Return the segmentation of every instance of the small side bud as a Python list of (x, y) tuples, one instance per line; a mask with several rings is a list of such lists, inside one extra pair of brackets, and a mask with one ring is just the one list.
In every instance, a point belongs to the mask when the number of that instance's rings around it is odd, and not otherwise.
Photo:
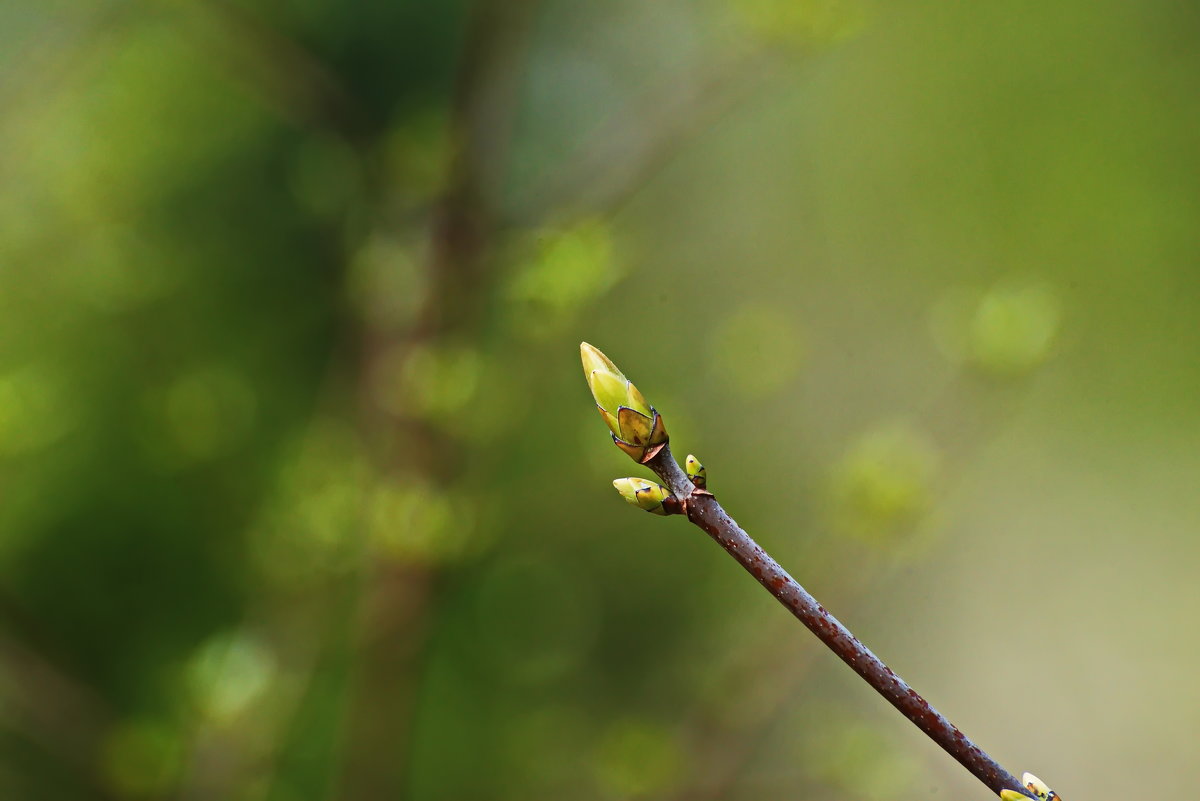
[(1042, 801), (1061, 801), (1061, 797), (1033, 774), (1026, 772), (1022, 777), (1025, 787), (1036, 795)]
[(669, 513), (665, 505), (675, 500), (668, 488), (653, 482), (638, 478), (628, 477), (614, 480), (613, 485), (627, 502), (653, 514), (665, 516)]
[(706, 477), (706, 470), (703, 464), (693, 455), (689, 454), (686, 458), (685, 463), (685, 469), (688, 477), (698, 489), (705, 489), (707, 484)]
[(1013, 790), (1005, 789), (1000, 791), (999, 795), (1003, 801), (1027, 801), (1028, 796)]

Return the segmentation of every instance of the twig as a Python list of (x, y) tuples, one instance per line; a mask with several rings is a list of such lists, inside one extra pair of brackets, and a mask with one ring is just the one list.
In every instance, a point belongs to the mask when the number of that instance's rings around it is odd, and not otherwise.
[[(788, 664), (786, 676), (773, 678), (774, 703), (764, 706), (765, 712), (748, 737), (739, 732), (736, 737), (729, 733), (711, 732), (712, 726), (705, 726), (706, 733), (714, 734), (713, 752), (721, 754), (725, 765), (715, 759), (709, 761), (716, 766), (716, 778), (702, 779), (692, 776), (694, 786), (681, 788), (676, 801), (717, 801), (726, 797), (748, 768), (752, 759), (772, 740), (771, 730), (779, 724), (788, 712), (804, 683), (806, 670), (811, 666), (811, 651), (803, 654), (791, 654), (781, 659), (777, 653), (771, 657), (772, 663), (780, 662)], [(994, 414), (988, 419), (962, 420), (962, 408), (970, 409), (980, 406), (984, 399), (971, 397), (969, 402), (964, 402), (963, 393), (971, 393), (978, 389), (975, 377), (960, 371), (933, 392), (918, 412), (928, 427), (941, 428), (939, 439), (957, 446), (944, 449), (948, 457), (959, 462), (964, 461), (982, 445), (996, 425), (1011, 414)], [(965, 436), (968, 426), (983, 430), (984, 436)], [(962, 480), (962, 471), (955, 473), (951, 485)], [(855, 576), (861, 585), (866, 574), (860, 573)], [(768, 634), (767, 639), (773, 642), (778, 638)], [(995, 393), (993, 386), (987, 400)]]
[(1011, 790), (1033, 797), (1019, 781), (974, 743), (889, 668), (793, 578), (734, 521), (711, 494), (696, 488), (671, 456), (668, 444), (645, 463), (669, 488), (679, 503), (680, 512), (722, 546), (733, 558), (830, 649), (890, 703), (992, 791)]

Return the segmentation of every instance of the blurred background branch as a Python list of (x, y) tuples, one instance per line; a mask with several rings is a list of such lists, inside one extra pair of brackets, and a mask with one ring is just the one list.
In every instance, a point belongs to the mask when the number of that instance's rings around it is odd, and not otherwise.
[(541, 185), (527, 190), (529, 195), (514, 202), (518, 219), (528, 222), (563, 214), (579, 216), (618, 211), (670, 159), (689, 138), (703, 134), (715, 123), (751, 97), (772, 72), (772, 60), (757, 53), (741, 53), (712, 64), (690, 65), (660, 79), (639, 97), (598, 125), (570, 156), (565, 166), (559, 166)]
[[(448, 138), (452, 146), (445, 185), (430, 214), (425, 272), (430, 286), (410, 328), (403, 333), (367, 328), (364, 332), (361, 401), (364, 439), (395, 429), (404, 429), (375, 453), (382, 471), (422, 480), (442, 491), (453, 491), (467, 457), (458, 439), (416, 414), (382, 415), (377, 395), (380, 375), (419, 372), (418, 359), (446, 342), (457, 348), (479, 349), (488, 301), (496, 281), (491, 272), (497, 227), (488, 172), (505, 161), (515, 89), (513, 74), (520, 62), (537, 2), (487, 2), (473, 5), (448, 115)], [(412, 758), (404, 729), (414, 710), (414, 694), (421, 680), (431, 601), (437, 573), (433, 566), (389, 562), (370, 567), (358, 624), (360, 640), (346, 735), (340, 798), (403, 797)]]

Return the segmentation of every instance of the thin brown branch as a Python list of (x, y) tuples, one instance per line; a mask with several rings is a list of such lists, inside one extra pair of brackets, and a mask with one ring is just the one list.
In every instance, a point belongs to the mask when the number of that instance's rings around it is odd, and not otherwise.
[(1030, 795), (1017, 779), (974, 743), (888, 667), (794, 579), (734, 521), (711, 494), (697, 490), (671, 455), (668, 445), (646, 463), (657, 474), (682, 504), (687, 518), (708, 534), (821, 641), (891, 704), (994, 793), (1007, 789)]
[[(703, 772), (695, 771), (673, 797), (675, 801), (718, 801), (733, 797), (734, 791), (746, 777), (754, 762), (777, 738), (779, 730), (802, 697), (820, 652), (802, 646), (796, 641), (781, 637), (782, 627), (769, 626), (756, 650), (743, 656), (738, 676), (747, 675), (751, 665), (756, 666), (752, 680), (758, 684), (751, 714), (739, 713), (740, 726), (730, 728), (727, 722), (707, 719), (693, 721), (691, 728), (706, 735), (709, 742), (696, 746), (704, 750), (698, 761), (703, 765)], [(852, 598), (860, 594), (853, 591), (846, 594)], [(862, 577), (855, 577), (859, 583), (865, 583)]]
[[(773, 731), (788, 713), (799, 695), (812, 662), (813, 651), (785, 653), (778, 637), (772, 633), (763, 638), (776, 647), (759, 661), (765, 664), (787, 664), (786, 673), (772, 677), (768, 689), (773, 691), (774, 703), (764, 705), (765, 712), (749, 733), (721, 731), (709, 721), (698, 727), (713, 739), (708, 749), (713, 756), (703, 761), (714, 774), (706, 778), (692, 777), (692, 785), (682, 788), (676, 796), (677, 801), (716, 801), (727, 797), (749, 768), (752, 761), (773, 739)], [(995, 435), (998, 426), (1011, 415), (1011, 408), (994, 408), (997, 386), (989, 386), (984, 395), (977, 376), (959, 370), (955, 375), (939, 387), (917, 411), (923, 429), (937, 433), (939, 442), (948, 443), (942, 449), (947, 461), (963, 464)], [(842, 597), (852, 599), (861, 595), (861, 589), (877, 580), (862, 570), (854, 575), (859, 591), (844, 592), (844, 582), (839, 582)], [(964, 470), (948, 470), (949, 481), (943, 485), (941, 492), (946, 493), (964, 478)], [(971, 411), (988, 407), (990, 417), (978, 412), (970, 417)], [(1013, 398), (1007, 394), (1000, 403), (1009, 404)]]

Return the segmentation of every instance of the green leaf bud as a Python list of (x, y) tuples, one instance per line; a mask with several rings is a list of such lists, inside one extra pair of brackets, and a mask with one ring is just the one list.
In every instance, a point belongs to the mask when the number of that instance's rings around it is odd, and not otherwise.
[(585, 342), (580, 345), (581, 358), (586, 378), (600, 414), (612, 433), (614, 443), (636, 461), (643, 463), (653, 457), (668, 439), (661, 416), (647, 402), (639, 390), (633, 385), (607, 356), (593, 346)]
[(693, 455), (689, 454), (686, 458), (685, 463), (685, 469), (688, 477), (697, 488), (702, 489), (706, 488), (706, 470), (703, 464)]
[(673, 497), (669, 489), (659, 484), (638, 478), (628, 477), (614, 480), (613, 485), (626, 501), (644, 510), (654, 514), (666, 516), (668, 513), (664, 506), (664, 502)]
[(596, 369), (589, 377), (589, 386), (598, 407), (615, 416), (618, 409), (626, 405), (627, 392), (626, 388), (628, 383), (623, 377)]

